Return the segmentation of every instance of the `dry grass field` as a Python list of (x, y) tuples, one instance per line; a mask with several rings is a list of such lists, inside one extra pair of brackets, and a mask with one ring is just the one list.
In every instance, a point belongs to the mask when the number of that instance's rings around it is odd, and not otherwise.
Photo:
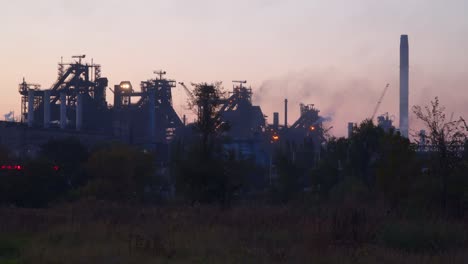
[(313, 208), (301, 206), (244, 206), (226, 210), (207, 206), (193, 207), (175, 206), (138, 208), (97, 202), (83, 202), (75, 204), (35, 210), (10, 208), (0, 209), (0, 263), (48, 263), (52, 264), (107, 263), (303, 263), (468, 263), (467, 221), (458, 220), (442, 220), (436, 217), (417, 217), (407, 218), (368, 208)]

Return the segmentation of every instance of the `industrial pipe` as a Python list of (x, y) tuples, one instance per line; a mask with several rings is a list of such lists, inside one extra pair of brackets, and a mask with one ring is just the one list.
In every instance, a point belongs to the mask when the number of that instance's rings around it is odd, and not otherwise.
[(44, 115), (43, 124), (44, 128), (49, 128), (50, 124), (50, 90), (45, 90), (43, 96)]
[(156, 107), (156, 91), (154, 88), (150, 88), (148, 93), (149, 99), (148, 107), (149, 109), (149, 143), (155, 143), (156, 131), (155, 109)]
[(27, 115), (28, 127), (33, 127), (34, 123), (34, 90), (32, 89), (31, 88), (28, 92), (28, 113)]
[(61, 92), (60, 95), (60, 128), (62, 129), (66, 129), (67, 123), (66, 125), (67, 119), (67, 115), (66, 117), (67, 112), (66, 107), (66, 94), (65, 92)]
[(77, 95), (76, 114), (76, 130), (79, 131), (82, 129), (83, 119), (83, 115), (82, 117), (83, 111), (83, 94), (79, 93)]

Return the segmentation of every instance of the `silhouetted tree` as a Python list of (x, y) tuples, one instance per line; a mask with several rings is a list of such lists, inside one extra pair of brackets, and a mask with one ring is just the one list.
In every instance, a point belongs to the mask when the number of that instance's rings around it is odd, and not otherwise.
[[(317, 167), (313, 172), (312, 177), (315, 188), (322, 197), (328, 197), (331, 193), (344, 199), (348, 196), (352, 196), (353, 201), (363, 195), (377, 197), (381, 197), (394, 207), (405, 201), (410, 191), (410, 179), (418, 173), (415, 148), (409, 141), (394, 131), (385, 132), (382, 128), (376, 126), (369, 120), (365, 120), (359, 126), (355, 128), (351, 138), (329, 139), (322, 153), (322, 158)], [(364, 185), (368, 190), (362, 189)]]
[(21, 207), (35, 208), (48, 206), (51, 202), (58, 201), (66, 193), (66, 180), (54, 169), (54, 165), (49, 161), (45, 159), (37, 159), (26, 162), (22, 167), (22, 170), (3, 172), (2, 175), (0, 191), (1, 193), (2, 203), (12, 204)]
[(411, 181), (417, 178), (420, 173), (420, 165), (417, 160), (416, 153), (416, 146), (410, 143), (410, 141), (391, 130), (390, 132), (383, 135), (380, 145), (379, 158), (376, 164), (376, 176), (377, 190), (380, 196), (381, 196), (389, 203), (392, 208), (397, 208), (407, 202), (411, 191)]
[(330, 138), (327, 142), (326, 147), (322, 150), (321, 159), (316, 168), (312, 170), (312, 183), (319, 195), (323, 198), (328, 198), (331, 189), (343, 180), (344, 174), (349, 161), (349, 140), (344, 138)]
[(370, 189), (374, 186), (375, 181), (375, 177), (374, 171), (377, 161), (380, 157), (381, 140), (385, 133), (385, 131), (379, 127), (375, 126), (371, 120), (364, 120), (359, 126), (355, 128), (350, 139), (349, 152), (349, 170), (352, 175), (361, 179), (366, 186)]
[(198, 107), (197, 113), (198, 117), (196, 125), (197, 130), (201, 133), (201, 142), (202, 152), (205, 157), (209, 158), (215, 144), (216, 137), (225, 130), (225, 125), (223, 125), (218, 117), (218, 113), (222, 97), (224, 93), (220, 83), (212, 84), (203, 83), (199, 84), (194, 84), (195, 88), (194, 91), (195, 101), (194, 105)]
[(297, 164), (293, 159), (293, 155), (290, 155), (286, 149), (280, 148), (277, 152), (275, 156), (275, 161), (277, 173), (277, 181), (273, 185), (273, 190), (274, 200), (278, 200), (281, 202), (287, 202), (298, 196), (298, 194), (302, 192), (303, 187), (301, 184), (300, 180), (303, 171), (301, 171)]
[(92, 177), (91, 181), (84, 190), (85, 193), (100, 199), (124, 201), (140, 201), (144, 198), (145, 190), (150, 187), (155, 183), (155, 169), (153, 156), (150, 154), (125, 145), (114, 145), (109, 148), (104, 148), (93, 153), (89, 159), (87, 166), (88, 171)]
[(87, 148), (82, 144), (78, 138), (70, 137), (69, 138), (55, 139), (49, 141), (41, 147), (41, 155), (49, 160), (56, 165), (60, 167), (61, 174), (67, 179), (69, 185), (73, 188), (81, 186), (87, 183), (88, 178), (83, 166), (86, 162), (89, 156)]
[(430, 105), (423, 108), (420, 106), (414, 106), (413, 111), (418, 119), (422, 120), (429, 133), (426, 137), (426, 144), (430, 145), (431, 157), (431, 161), (430, 166), (434, 174), (440, 178), (441, 192), (441, 207), (446, 210), (449, 196), (449, 183), (455, 172), (461, 164), (462, 153), (462, 149), (467, 139), (467, 135), (468, 129), (465, 120), (461, 117), (456, 120), (447, 120), (444, 112), (446, 108), (440, 105), (438, 97), (433, 101), (431, 101)]
[(198, 118), (195, 126), (195, 130), (198, 139), (192, 144), (185, 146), (178, 144), (175, 148), (176, 155), (173, 156), (173, 163), (172, 167), (176, 177), (176, 189), (179, 194), (190, 200), (191, 203), (201, 202), (202, 203), (213, 203), (217, 202), (225, 207), (229, 207), (235, 194), (243, 184), (243, 180), (247, 172), (244, 168), (248, 165), (233, 154), (227, 151), (223, 148), (222, 134), (229, 129), (228, 124), (222, 123), (219, 111), (224, 99), (224, 93), (220, 83), (210, 84), (203, 83), (199, 84), (195, 84), (193, 105), (197, 107), (197, 114)]

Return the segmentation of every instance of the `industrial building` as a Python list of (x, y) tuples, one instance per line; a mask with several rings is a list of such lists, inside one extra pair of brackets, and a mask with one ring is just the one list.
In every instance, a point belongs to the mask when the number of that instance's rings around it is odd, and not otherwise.
[[(52, 87), (43, 89), (40, 85), (23, 81), (19, 86), (19, 93), (21, 97), (21, 115), (20, 122), (3, 122), (0, 126), (0, 143), (6, 145), (19, 155), (35, 153), (39, 146), (52, 139), (74, 136), (79, 138), (88, 146), (101, 141), (119, 141), (157, 152), (160, 159), (167, 161), (169, 144), (175, 139), (189, 137), (193, 134), (192, 124), (187, 124), (184, 116), (181, 120), (173, 108), (172, 89), (177, 87), (176, 81), (165, 77), (166, 71), (155, 71), (155, 77), (141, 82), (137, 88), (130, 81), (122, 81), (111, 87), (107, 78), (101, 76), (101, 65), (85, 62), (86, 55), (72, 56), (73, 62), (69, 63), (59, 62), (58, 67), (58, 76)], [(274, 145), (283, 142), (303, 143), (307, 140), (314, 143), (317, 147), (324, 141), (324, 132), (323, 121), (314, 105), (300, 105), (300, 118), (288, 127), (288, 101), (285, 99), (284, 126), (279, 125), (279, 113), (274, 113), (274, 124), (268, 125), (260, 106), (252, 105), (252, 88), (247, 85), (247, 81), (233, 81), (232, 91), (219, 100), (218, 104), (220, 108), (216, 117), (219, 121), (228, 125), (226, 147), (237, 151), (244, 157), (252, 158), (263, 164), (267, 162)], [(107, 100), (106, 95), (109, 90), (115, 95), (112, 105)], [(179, 83), (187, 92), (188, 96), (194, 96), (184, 83)]]
[[(160, 159), (168, 160), (169, 145), (173, 140), (193, 137), (193, 124), (187, 124), (185, 116), (181, 119), (173, 108), (172, 89), (177, 88), (177, 81), (166, 78), (166, 71), (154, 71), (155, 76), (136, 85), (128, 81), (121, 81), (111, 87), (107, 78), (101, 76), (101, 65), (85, 62), (86, 55), (72, 56), (72, 63), (64, 63), (62, 59), (58, 66), (57, 79), (52, 86), (44, 89), (38, 84), (29, 83), (24, 79), (19, 85), (19, 93), (21, 97), (21, 117), (19, 122), (1, 122), (0, 127), (0, 144), (6, 145), (19, 154), (34, 153), (34, 149), (51, 139), (72, 136), (78, 137), (86, 144), (91, 145), (99, 141), (119, 141), (157, 152)], [(314, 149), (316, 157), (320, 155), (321, 144), (325, 141), (325, 136), (329, 129), (324, 124), (327, 120), (320, 115), (320, 111), (312, 104), (299, 104), (300, 117), (293, 124), (288, 124), (288, 100), (284, 99), (284, 123), (280, 125), (280, 112), (273, 113), (273, 124), (266, 124), (266, 116), (260, 107), (252, 104), (252, 88), (244, 81), (233, 81), (232, 90), (218, 100), (219, 111), (216, 117), (218, 123), (228, 124), (229, 130), (225, 131), (226, 148), (237, 151), (241, 156), (255, 159), (264, 164), (277, 144), (288, 142), (293, 146), (308, 144)], [(409, 105), (409, 47), (407, 35), (402, 35), (400, 41), (400, 131), (403, 136), (408, 137), (409, 127), (408, 109)], [(378, 116), (378, 124), (386, 130), (394, 129), (392, 119), (387, 115)], [(183, 82), (179, 82), (193, 103), (195, 98), (192, 92)], [(372, 116), (374, 118), (389, 86), (387, 84)], [(109, 90), (115, 96), (111, 105), (107, 100), (106, 95)], [(350, 134), (354, 126), (351, 122), (348, 127)]]

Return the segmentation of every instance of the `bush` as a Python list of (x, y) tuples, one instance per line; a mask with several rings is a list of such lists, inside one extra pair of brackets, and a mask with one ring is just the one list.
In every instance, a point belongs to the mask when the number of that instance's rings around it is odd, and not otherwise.
[(427, 223), (420, 221), (407, 221), (388, 224), (383, 228), (379, 235), (380, 240), (384, 245), (395, 249), (402, 250), (413, 253), (422, 253), (426, 252), (437, 253), (464, 246), (467, 241), (467, 234), (464, 228), (459, 225), (450, 224), (439, 222), (433, 222)]
[(99, 199), (121, 201), (137, 200), (141, 201), (144, 197), (145, 189), (154, 186), (155, 174), (154, 158), (151, 154), (143, 152), (131, 147), (123, 145), (115, 145), (104, 149), (98, 150), (91, 155), (87, 164), (88, 171), (92, 178), (88, 185), (82, 190), (88, 195)]
[(54, 170), (54, 165), (48, 161), (43, 159), (39, 159), (26, 162), (23, 170), (7, 172), (2, 178), (0, 189), (1, 195), (1, 202), (5, 204), (10, 204), (21, 207), (35, 208), (46, 207), (52, 202), (56, 201), (66, 193), (67, 189), (67, 183), (65, 178), (59, 172)]

